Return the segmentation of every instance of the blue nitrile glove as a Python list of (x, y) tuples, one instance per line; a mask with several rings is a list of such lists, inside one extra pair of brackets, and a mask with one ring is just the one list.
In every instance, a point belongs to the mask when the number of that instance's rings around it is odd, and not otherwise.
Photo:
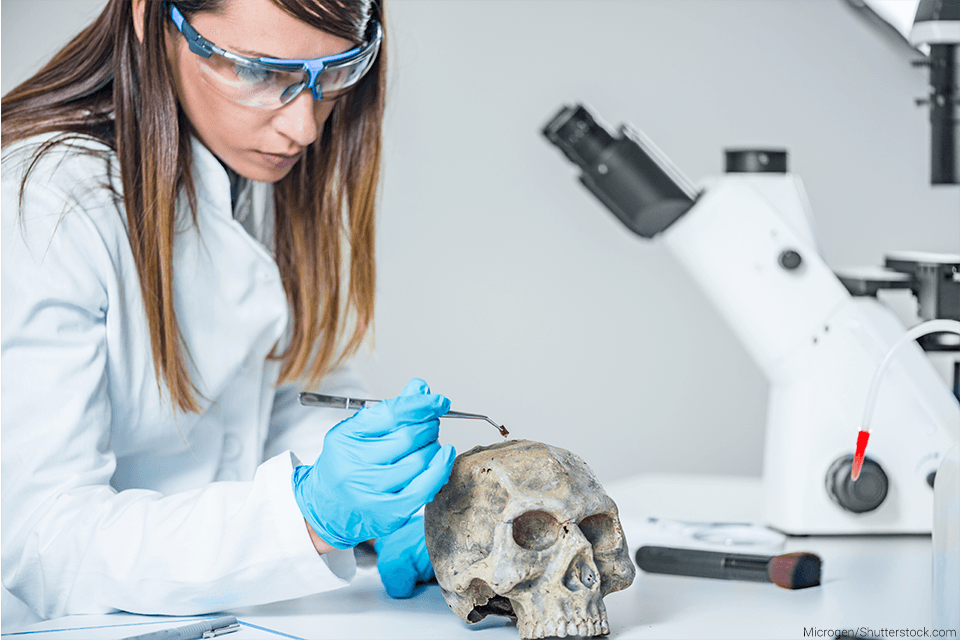
[(426, 548), (424, 530), (424, 519), (422, 515), (416, 515), (398, 530), (390, 535), (377, 539), (374, 546), (377, 553), (378, 570), (383, 584), (388, 595), (394, 598), (408, 598), (412, 596), (417, 583), (431, 580), (434, 576), (433, 568)]
[(302, 514), (320, 538), (334, 548), (350, 548), (366, 540), (387, 536), (400, 528), (439, 491), (449, 478), (455, 455), (453, 446), (438, 444), (439, 417), (448, 411), (451, 402), (441, 395), (431, 394), (424, 380), (414, 379), (409, 382), (400, 396), (363, 409), (334, 427), (325, 436), (323, 449), (315, 464), (298, 466), (293, 473), (294, 494)]

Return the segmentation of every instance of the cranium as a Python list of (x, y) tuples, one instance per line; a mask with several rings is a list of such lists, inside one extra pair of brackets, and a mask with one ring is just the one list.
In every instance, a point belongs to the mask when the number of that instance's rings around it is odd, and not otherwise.
[(607, 495), (585, 462), (571, 452), (534, 441), (513, 440), (486, 447), (476, 447), (457, 457), (449, 481), (425, 509), (426, 543), (442, 593), (453, 612), (470, 624), (490, 614), (507, 616), (516, 621), (520, 638), (539, 638), (547, 636), (606, 635), (609, 631), (603, 596), (630, 586), (635, 574), (614, 501)]

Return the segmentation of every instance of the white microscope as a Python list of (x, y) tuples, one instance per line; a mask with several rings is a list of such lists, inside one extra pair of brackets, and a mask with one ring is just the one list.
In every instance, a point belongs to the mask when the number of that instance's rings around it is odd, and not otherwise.
[[(945, 451), (960, 438), (960, 405), (918, 345), (903, 350), (887, 375), (878, 399), (872, 427), (885, 435), (872, 441), (858, 482), (850, 480), (854, 446), (873, 375), (889, 348), (907, 331), (895, 313), (872, 296), (853, 296), (816, 252), (805, 193), (798, 177), (786, 173), (786, 153), (770, 151), (728, 152), (728, 173), (699, 192), (646, 137), (624, 125), (615, 138), (580, 105), (563, 108), (544, 129), (544, 134), (582, 169), (581, 182), (633, 232), (667, 246), (725, 317), (770, 382), (763, 479), (767, 525), (791, 534), (930, 533), (933, 504), (932, 477)], [(960, 269), (960, 256), (947, 269)], [(743, 172), (751, 166), (763, 168), (763, 172)]]
[[(664, 244), (702, 287), (769, 379), (770, 387), (763, 474), (767, 525), (791, 534), (930, 533), (934, 477), (946, 451), (960, 439), (960, 338), (937, 333), (899, 348), (876, 396), (871, 427), (884, 435), (871, 441), (856, 483), (851, 478), (855, 444), (874, 375), (887, 353), (907, 331), (901, 319), (875, 296), (880, 289), (908, 288), (918, 297), (920, 318), (960, 321), (960, 256), (913, 252), (888, 253), (884, 268), (862, 268), (834, 274), (819, 255), (801, 179), (788, 173), (785, 150), (728, 150), (727, 173), (698, 191), (647, 137), (623, 125), (615, 137), (582, 106), (564, 107), (543, 130), (544, 135), (582, 169), (581, 182), (633, 232)], [(959, 184), (956, 113), (960, 0), (922, 0), (914, 28), (915, 41), (931, 46), (931, 183)], [(952, 373), (952, 385), (943, 384)]]
[[(917, 343), (899, 316), (875, 296), (881, 288), (909, 288), (918, 298), (921, 318), (955, 326), (960, 319), (960, 255), (888, 253), (884, 268), (866, 268), (835, 275), (818, 253), (807, 200), (800, 178), (788, 173), (786, 152), (779, 150), (728, 150), (727, 173), (697, 190), (647, 137), (623, 124), (615, 136), (581, 105), (564, 107), (545, 127), (542, 133), (582, 170), (580, 181), (632, 231), (667, 247), (717, 307), (770, 381), (763, 473), (765, 524), (788, 534), (802, 535), (931, 533), (934, 521), (934, 483), (938, 469), (950, 471), (950, 484), (958, 484), (955, 462), (943, 458), (960, 440), (960, 339), (940, 333), (924, 337), (932, 360)], [(960, 0), (921, 0), (914, 31), (931, 46), (932, 183), (959, 184), (956, 112)], [(851, 479), (855, 445), (880, 363), (890, 363), (879, 387), (870, 425), (878, 435), (870, 441), (857, 482)], [(946, 353), (948, 375), (939, 374), (933, 362)], [(957, 490), (948, 488), (948, 502), (957, 502)], [(947, 516), (947, 527), (958, 528), (955, 515)]]

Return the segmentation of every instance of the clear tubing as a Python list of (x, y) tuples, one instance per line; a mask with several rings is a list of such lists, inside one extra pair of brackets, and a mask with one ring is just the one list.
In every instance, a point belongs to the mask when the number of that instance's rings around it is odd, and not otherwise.
[(887, 370), (891, 364), (894, 356), (901, 346), (906, 343), (928, 334), (945, 332), (960, 335), (960, 322), (954, 320), (936, 319), (919, 324), (907, 331), (890, 349), (875, 373), (867, 398), (861, 429), (863, 431), (870, 432), (870, 425), (875, 406), (876, 398), (880, 385)]
[(851, 479), (855, 482), (858, 478), (864, 461), (865, 451), (870, 435), (870, 425), (880, 384), (896, 353), (902, 345), (928, 334), (945, 332), (954, 333), (960, 336), (960, 322), (954, 320), (936, 319), (919, 324), (906, 332), (889, 350), (875, 373), (868, 395), (860, 430), (858, 434), (857, 444), (851, 468)]

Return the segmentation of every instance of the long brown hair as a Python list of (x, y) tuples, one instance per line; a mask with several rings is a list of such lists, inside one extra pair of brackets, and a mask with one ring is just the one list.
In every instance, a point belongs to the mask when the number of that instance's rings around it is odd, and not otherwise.
[[(118, 157), (129, 234), (148, 321), (156, 377), (167, 384), (173, 402), (184, 411), (200, 411), (199, 393), (188, 372), (187, 360), (174, 309), (173, 253), (176, 194), (185, 192), (195, 218), (196, 200), (191, 175), (191, 127), (177, 101), (172, 75), (167, 64), (164, 39), (171, 27), (165, 2), (146, 0), (142, 45), (135, 33), (131, 0), (109, 0), (104, 12), (34, 75), (2, 98), (2, 146), (43, 133), (61, 132), (39, 148), (21, 184), (21, 197), (30, 171), (43, 153), (76, 137), (91, 137), (107, 145)], [(274, 185), (276, 258), (294, 321), (288, 348), (271, 356), (283, 360), (280, 382), (303, 378), (315, 383), (360, 346), (373, 319), (375, 282), (374, 225), (379, 178), (386, 77), (385, 45), (365, 78), (349, 93), (338, 100), (320, 135), (292, 172)], [(294, 17), (319, 29), (357, 43), (362, 42), (370, 19), (384, 23), (382, 0), (270, 0)], [(171, 0), (187, 19), (199, 12), (218, 10), (224, 0)], [(349, 255), (349, 272), (345, 279), (342, 267), (345, 253)]]

